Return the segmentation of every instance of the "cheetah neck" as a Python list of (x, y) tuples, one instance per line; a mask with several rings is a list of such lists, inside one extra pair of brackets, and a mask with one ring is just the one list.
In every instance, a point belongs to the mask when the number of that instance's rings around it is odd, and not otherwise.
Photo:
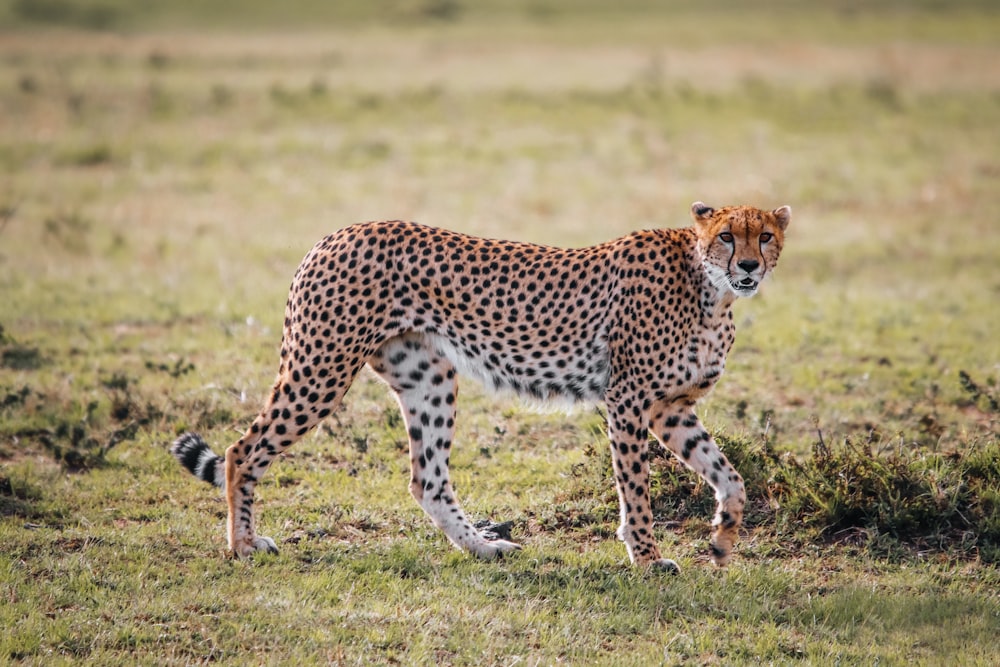
[(703, 314), (711, 319), (715, 319), (724, 318), (727, 314), (731, 312), (732, 306), (737, 297), (730, 289), (721, 289), (707, 282), (702, 288), (701, 295), (701, 302)]
[(728, 280), (723, 271), (706, 262), (699, 248), (696, 254), (697, 261), (695, 273), (699, 291), (699, 301), (701, 309), (703, 324), (707, 326), (714, 322), (730, 319), (732, 306), (737, 297), (730, 287)]

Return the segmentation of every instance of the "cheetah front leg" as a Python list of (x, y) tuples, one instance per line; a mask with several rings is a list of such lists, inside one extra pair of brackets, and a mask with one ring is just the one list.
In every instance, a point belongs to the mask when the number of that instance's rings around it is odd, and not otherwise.
[(410, 333), (388, 340), (369, 361), (370, 367), (389, 384), (396, 394), (408, 432), (411, 463), (410, 492), (431, 519), (456, 546), (484, 559), (491, 559), (520, 548), (517, 544), (503, 540), (487, 538), (467, 519), (456, 498), (449, 480), (449, 459), (454, 430), (456, 412), (457, 380), (454, 366), (419, 333)]
[(717, 511), (712, 523), (715, 529), (711, 541), (712, 562), (722, 567), (728, 563), (733, 546), (738, 539), (746, 498), (743, 479), (729, 462), (693, 411), (693, 406), (685, 402), (662, 401), (653, 405), (650, 414), (650, 428), (656, 438), (686, 465), (697, 473), (714, 489), (717, 502)]
[(621, 519), (617, 535), (625, 544), (631, 562), (636, 565), (656, 567), (673, 573), (679, 573), (679, 567), (673, 560), (662, 558), (653, 533), (653, 519), (649, 493), (649, 461), (646, 424), (638, 403), (633, 401), (613, 402), (609, 400), (607, 404), (608, 410), (608, 432), (611, 447), (613, 468), (619, 500)]

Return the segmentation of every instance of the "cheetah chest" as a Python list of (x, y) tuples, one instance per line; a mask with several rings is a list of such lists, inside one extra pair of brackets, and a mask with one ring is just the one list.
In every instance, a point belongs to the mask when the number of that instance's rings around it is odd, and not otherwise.
[(690, 333), (682, 359), (672, 371), (668, 371), (667, 376), (675, 378), (673, 384), (676, 394), (683, 394), (692, 398), (697, 398), (706, 394), (712, 389), (724, 371), (726, 358), (734, 339), (732, 324), (729, 319), (706, 326), (698, 327)]

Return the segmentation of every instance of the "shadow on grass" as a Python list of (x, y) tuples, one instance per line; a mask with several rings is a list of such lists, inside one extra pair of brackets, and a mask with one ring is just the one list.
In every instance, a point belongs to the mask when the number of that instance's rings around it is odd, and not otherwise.
[(29, 481), (26, 476), (21, 476), (15, 473), (9, 475), (4, 472), (0, 471), (0, 518), (7, 517), (15, 517), (26, 522), (25, 527), (34, 528), (36, 522), (47, 523), (60, 520), (63, 516), (62, 512), (52, 506), (43, 496), (42, 489)]

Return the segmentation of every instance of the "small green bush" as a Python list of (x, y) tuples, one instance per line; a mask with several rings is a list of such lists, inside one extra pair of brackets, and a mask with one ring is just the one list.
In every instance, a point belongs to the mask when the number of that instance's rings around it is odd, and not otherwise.
[[(914, 449), (878, 454), (869, 445), (847, 440), (835, 448), (818, 441), (810, 457), (804, 461), (774, 456), (764, 448), (754, 448), (746, 438), (722, 438), (728, 456), (745, 477), (749, 499), (771, 499), (776, 526), (803, 526), (822, 538), (835, 540), (847, 535), (870, 546), (891, 542), (924, 550), (957, 550), (977, 553), (983, 559), (994, 563), (1000, 554), (1000, 441), (991, 440), (962, 453), (942, 454)], [(748, 524), (765, 520), (748, 511)]]

